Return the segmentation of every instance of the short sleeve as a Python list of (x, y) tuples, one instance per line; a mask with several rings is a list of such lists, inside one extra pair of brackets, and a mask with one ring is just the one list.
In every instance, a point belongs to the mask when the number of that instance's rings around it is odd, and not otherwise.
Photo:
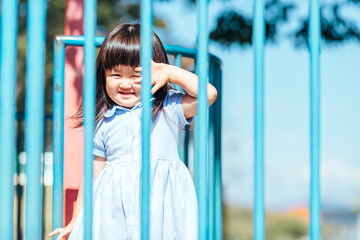
[(105, 144), (104, 143), (101, 128), (102, 123), (99, 123), (99, 126), (96, 127), (93, 140), (93, 154), (101, 157), (106, 158)]
[(165, 112), (171, 119), (173, 121), (177, 124), (180, 128), (187, 124), (191, 123), (193, 118), (190, 118), (186, 119), (183, 110), (182, 105), (182, 101), (185, 94), (185, 93), (178, 91), (174, 90), (170, 90), (166, 96), (163, 103), (163, 107), (165, 111)]

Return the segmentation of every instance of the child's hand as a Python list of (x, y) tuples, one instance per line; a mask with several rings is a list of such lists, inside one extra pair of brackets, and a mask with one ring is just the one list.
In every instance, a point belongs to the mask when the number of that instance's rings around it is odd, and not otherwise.
[[(155, 63), (155, 62), (151, 60), (151, 85), (153, 85), (151, 92), (153, 94), (162, 87), (167, 84), (170, 80), (170, 73), (169, 69), (170, 65), (161, 63)], [(139, 72), (143, 71), (141, 67), (137, 67), (133, 70), (137, 72)], [(134, 83), (140, 83), (142, 79), (143, 78), (139, 78), (134, 80)]]
[(48, 233), (48, 237), (51, 237), (57, 234), (59, 234), (57, 240), (66, 240), (68, 239), (71, 232), (72, 231), (76, 221), (76, 218), (72, 218), (71, 222), (64, 228), (59, 228), (55, 230), (49, 234)]

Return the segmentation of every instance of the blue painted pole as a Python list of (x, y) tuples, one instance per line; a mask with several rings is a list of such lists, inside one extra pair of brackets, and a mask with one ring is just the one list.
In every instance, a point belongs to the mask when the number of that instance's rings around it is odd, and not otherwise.
[(141, 239), (145, 240), (149, 239), (149, 208), (150, 176), (149, 172), (150, 164), (150, 128), (152, 112), (151, 111), (152, 107), (150, 102), (151, 94), (151, 77), (150, 79), (151, 69), (150, 60), (152, 57), (152, 27), (153, 25), (152, 0), (141, 0), (141, 55), (142, 77), (143, 78), (141, 92), (141, 99), (143, 108), (142, 117), (142, 162), (141, 203)]
[[(60, 41), (66, 46), (84, 46), (85, 42), (85, 37), (83, 36), (73, 36), (63, 35), (59, 35), (55, 37), (58, 42), (60, 42)], [(97, 36), (96, 38), (95, 36), (95, 46), (97, 47), (101, 47), (102, 44), (105, 38), (106, 37), (101, 36)]]
[[(215, 104), (210, 107), (209, 112), (209, 124), (208, 129), (209, 127), (208, 146), (208, 204), (208, 239), (213, 240), (215, 237), (215, 155), (216, 127), (217, 129), (216, 122), (216, 106)], [(209, 71), (209, 82), (213, 85), (215, 85), (216, 71), (216, 63), (210, 59), (209, 66), (210, 66)]]
[(175, 60), (174, 65), (180, 68), (182, 67), (182, 54), (176, 54), (175, 56)]
[(207, 195), (207, 132), (208, 128), (207, 117), (207, 107), (208, 103), (207, 96), (207, 87), (209, 59), (208, 52), (208, 31), (207, 26), (208, 11), (207, 0), (198, 0), (198, 48), (196, 60), (197, 70), (199, 77), (198, 106), (197, 111), (196, 132), (196, 140), (197, 144), (196, 153), (197, 168), (196, 169), (197, 179), (196, 183), (197, 187), (197, 191), (199, 212), (199, 240), (204, 240), (208, 238), (207, 233), (207, 222), (208, 216), (207, 212), (208, 208)]
[[(174, 65), (180, 68), (182, 67), (182, 55), (180, 54), (176, 54), (175, 57)], [(181, 86), (176, 85), (175, 84), (174, 88), (180, 91), (184, 90), (180, 87)]]
[(16, 89), (16, 52), (18, 17), (18, 1), (14, 0), (15, 1), (1, 1), (1, 32), (0, 69), (0, 160), (0, 210), (1, 214), (0, 221), (0, 236), (5, 239), (12, 240), (13, 238), (13, 224), (14, 220), (13, 216), (14, 202), (14, 194), (13, 177), (15, 170), (15, 161), (14, 157), (15, 147), (15, 130), (16, 108), (16, 99), (15, 95)]
[[(56, 37), (54, 41), (54, 74), (53, 87), (54, 85), (53, 94), (53, 154), (54, 158), (53, 163), (53, 193), (52, 204), (53, 208), (52, 213), (52, 229), (62, 228), (63, 224), (63, 147), (64, 125), (64, 74), (65, 52), (65, 47), (64, 42)], [(57, 236), (56, 235), (51, 239), (56, 240)]]
[[(188, 154), (189, 134), (188, 125), (187, 125), (183, 128), (185, 128), (185, 131), (181, 131), (179, 136), (179, 140), (178, 149), (181, 160), (183, 161), (186, 166), (188, 166)], [(182, 54), (178, 53), (179, 54), (175, 54), (175, 58), (174, 65), (180, 68), (182, 67)], [(180, 91), (183, 91), (183, 89), (179, 86), (176, 85), (175, 88)]]
[(214, 119), (215, 130), (214, 153), (215, 151), (214, 162), (214, 191), (215, 211), (214, 215), (215, 220), (214, 227), (214, 235), (216, 240), (221, 240), (223, 235), (222, 218), (222, 183), (221, 178), (222, 180), (221, 173), (221, 147), (222, 131), (221, 133), (222, 125), (222, 120), (221, 122), (222, 114), (222, 79), (221, 68), (221, 64), (219, 61), (215, 74), (215, 79), (214, 83), (218, 93), (218, 97), (214, 104), (215, 109), (215, 121)]
[(92, 240), (92, 190), (93, 168), (93, 156), (92, 152), (93, 146), (93, 135), (95, 124), (95, 106), (96, 68), (96, 47), (95, 43), (96, 25), (96, 14), (97, 4), (96, 0), (88, 0), (84, 2), (84, 24), (85, 34), (84, 57), (84, 65), (85, 69), (84, 78), (84, 92), (83, 96), (84, 110), (84, 126), (85, 130), (84, 137), (84, 178), (84, 215), (85, 219), (84, 230), (86, 240)]
[(27, 179), (26, 188), (26, 202), (25, 225), (25, 239), (42, 239), (42, 208), (43, 196), (42, 198), (41, 162), (44, 144), (44, 96), (45, 48), (46, 4), (47, 0), (30, 0), (28, 4), (27, 35), (27, 54), (26, 83), (26, 103), (25, 118), (26, 122), (25, 139), (25, 147), (27, 159), (26, 170)]
[(186, 166), (189, 167), (189, 150), (190, 134), (190, 129), (189, 125), (187, 125), (185, 126), (184, 143), (184, 147), (183, 151), (184, 153), (184, 157), (183, 161)]
[(320, 11), (319, 0), (312, 0), (310, 4), (310, 26), (309, 31), (310, 65), (310, 118), (310, 133), (311, 141), (310, 139), (311, 149), (311, 185), (310, 208), (310, 240), (321, 240), (321, 227), (320, 210), (321, 206), (320, 193), (320, 31)]
[(254, 21), (253, 40), (254, 48), (255, 66), (254, 71), (255, 75), (254, 88), (254, 110), (255, 130), (254, 135), (255, 152), (254, 181), (255, 185), (254, 194), (254, 240), (265, 240), (265, 221), (264, 186), (264, 54), (265, 32), (264, 5), (263, 0), (255, 0), (254, 5)]

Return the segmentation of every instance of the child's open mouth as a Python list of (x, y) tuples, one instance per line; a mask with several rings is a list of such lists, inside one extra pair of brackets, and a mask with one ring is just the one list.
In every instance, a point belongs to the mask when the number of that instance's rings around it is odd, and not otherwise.
[(119, 92), (120, 94), (125, 95), (135, 95), (135, 92)]

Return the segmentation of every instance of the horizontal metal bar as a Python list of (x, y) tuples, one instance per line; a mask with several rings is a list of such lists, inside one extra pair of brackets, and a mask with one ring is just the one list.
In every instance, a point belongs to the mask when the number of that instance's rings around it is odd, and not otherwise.
[[(178, 46), (170, 45), (164, 45), (165, 51), (166, 49), (167, 54), (176, 55), (180, 53), (183, 57), (196, 58), (197, 50), (195, 49), (186, 48)], [(65, 46), (83, 46), (85, 41), (85, 37), (83, 36), (58, 35), (57, 34), (54, 38), (54, 39), (59, 42), (63, 42)], [(100, 48), (105, 38), (104, 36), (99, 36), (95, 37), (95, 45)], [(216, 56), (210, 53), (209, 54), (209, 60), (217, 62), (217, 64), (221, 66), (222, 63), (220, 59)]]
[[(165, 51), (166, 49), (167, 54), (176, 55), (180, 53), (184, 57), (195, 58), (196, 60), (197, 50), (198, 49), (193, 49), (181, 47), (180, 46), (168, 45), (164, 45)], [(222, 64), (220, 59), (214, 55), (209, 53), (209, 59), (210, 61), (214, 61), (218, 63), (220, 65)]]
[[(61, 35), (56, 35), (54, 38), (55, 40), (59, 42), (63, 42), (65, 46), (84, 46), (85, 42), (85, 37), (83, 36), (79, 36)], [(102, 44), (105, 38), (104, 36), (99, 36), (95, 37), (95, 43), (96, 47), (100, 47)]]

